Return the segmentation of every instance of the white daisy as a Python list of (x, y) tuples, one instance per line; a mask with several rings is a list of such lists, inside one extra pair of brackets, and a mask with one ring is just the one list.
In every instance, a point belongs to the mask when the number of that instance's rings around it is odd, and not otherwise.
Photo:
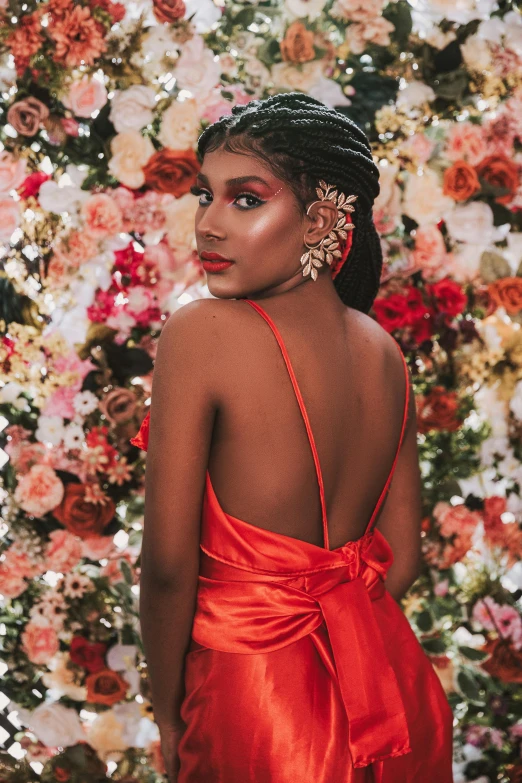
[(76, 412), (83, 416), (86, 416), (97, 409), (99, 401), (95, 394), (87, 390), (77, 393), (73, 399), (73, 406)]

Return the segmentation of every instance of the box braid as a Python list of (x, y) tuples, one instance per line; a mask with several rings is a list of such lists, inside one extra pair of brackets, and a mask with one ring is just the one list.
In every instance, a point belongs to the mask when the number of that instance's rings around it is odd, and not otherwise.
[(383, 260), (380, 241), (373, 222), (372, 206), (379, 192), (379, 170), (373, 160), (369, 143), (365, 134), (352, 120), (304, 92), (281, 93), (264, 100), (252, 100), (248, 104), (233, 106), (231, 115), (225, 115), (205, 129), (198, 139), (198, 151), (202, 160), (206, 153), (222, 147), (228, 151), (259, 155), (277, 177), (287, 184), (296, 197), (298, 212), (303, 215), (309, 202), (318, 199), (315, 190), (321, 178), (347, 195), (358, 195), (352, 219), (354, 224), (353, 241), (345, 262), (334, 278), (334, 286), (341, 299), (346, 305), (368, 313), (378, 292)]

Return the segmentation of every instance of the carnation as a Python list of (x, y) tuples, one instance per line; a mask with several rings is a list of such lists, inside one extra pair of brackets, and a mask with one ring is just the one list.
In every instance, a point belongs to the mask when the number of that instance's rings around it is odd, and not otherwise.
[(15, 501), (28, 513), (37, 517), (42, 517), (61, 503), (64, 493), (64, 487), (62, 482), (51, 467), (44, 465), (33, 465), (29, 471), (19, 481), (14, 494)]

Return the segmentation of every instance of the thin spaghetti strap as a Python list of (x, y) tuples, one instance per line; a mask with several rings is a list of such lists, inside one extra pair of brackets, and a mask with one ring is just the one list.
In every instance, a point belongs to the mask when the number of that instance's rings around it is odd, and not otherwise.
[(373, 522), (380, 508), (382, 502), (385, 496), (392, 479), (398, 458), (404, 435), (406, 423), (409, 404), (409, 386), (408, 367), (403, 353), (397, 341), (395, 341), (403, 362), (406, 386), (404, 410), (403, 415), (402, 426), (398, 445), (393, 463), (385, 485), (383, 489), (366, 529), (365, 535), (368, 535), (372, 528)]
[(324, 548), (329, 549), (327, 518), (323, 479), (317, 450), (310, 423), (299, 387), (290, 360), (289, 356), (281, 336), (277, 328), (272, 320), (264, 310), (255, 302), (249, 299), (245, 299), (264, 319), (268, 324), (272, 330), (281, 350), (295, 393), (305, 425), (312, 452), (319, 486), (322, 516)]

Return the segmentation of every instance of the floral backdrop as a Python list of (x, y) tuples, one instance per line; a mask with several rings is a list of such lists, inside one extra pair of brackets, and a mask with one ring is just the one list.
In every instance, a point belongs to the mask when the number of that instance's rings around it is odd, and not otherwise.
[(351, 117), (369, 134), (383, 186), (374, 211), (385, 257), (381, 289), (370, 314), (401, 343), (414, 379), (423, 487), (423, 572), (401, 604), (445, 688), (455, 716), (454, 771), (456, 783), (522, 782), (522, 329), (522, 17), (517, 0), (129, 0), (0, 0), (0, 439), (2, 534), (0, 549), (0, 743), (0, 781), (116, 781), (156, 783), (165, 780), (139, 631), (138, 606), (145, 453), (129, 443), (148, 409), (156, 342), (168, 315), (194, 298), (210, 296), (195, 250), (193, 223), (197, 200), (189, 191), (199, 166), (195, 143), (202, 129), (237, 104), (283, 91), (303, 90)]

